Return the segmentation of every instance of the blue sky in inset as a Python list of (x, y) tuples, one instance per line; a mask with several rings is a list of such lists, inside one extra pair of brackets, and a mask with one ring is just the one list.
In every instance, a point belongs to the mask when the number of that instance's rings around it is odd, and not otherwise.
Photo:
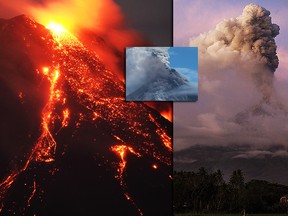
[(190, 82), (198, 84), (198, 48), (196, 47), (171, 47), (168, 49), (169, 57), (170, 67), (175, 69), (189, 79)]

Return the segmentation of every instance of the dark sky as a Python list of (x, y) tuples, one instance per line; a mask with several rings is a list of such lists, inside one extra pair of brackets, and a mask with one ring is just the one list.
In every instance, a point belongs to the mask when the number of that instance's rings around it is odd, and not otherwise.
[(156, 0), (158, 1), (149, 0), (145, 1), (141, 0), (115, 0), (116, 3), (119, 4), (123, 11), (126, 16), (128, 24), (132, 27), (139, 31), (146, 37), (152, 41), (154, 46), (172, 46), (172, 32), (173, 28), (172, 23), (173, 16), (172, 18), (173, 11), (172, 4), (173, 6), (172, 0)]
[[(139, 31), (145, 38), (151, 41), (153, 45), (158, 46), (172, 46), (172, 36), (173, 26), (172, 28), (173, 18), (172, 16), (173, 12), (173, 5), (172, 0), (156, 0), (158, 1), (150, 0), (143, 1), (141, 0), (114, 0), (121, 8), (125, 15), (128, 26)], [(34, 2), (45, 2), (45, 0), (27, 0), (23, 1), (17, 0), (12, 4), (6, 1), (0, 0), (0, 18), (11, 18), (21, 13), (21, 6), (26, 5), (29, 1)], [(26, 13), (23, 10), (22, 13)]]

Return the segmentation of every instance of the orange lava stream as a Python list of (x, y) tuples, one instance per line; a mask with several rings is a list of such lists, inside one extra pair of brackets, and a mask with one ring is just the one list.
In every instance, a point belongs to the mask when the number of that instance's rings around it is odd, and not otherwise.
[[(148, 123), (147, 118), (149, 120), (148, 113), (143, 112), (139, 114), (138, 109), (146, 109), (143, 105), (131, 102), (129, 103), (125, 102), (124, 95), (125, 90), (122, 82), (116, 78), (114, 74), (103, 66), (95, 54), (90, 52), (79, 42), (73, 40), (67, 45), (65, 44), (60, 47), (61, 51), (61, 56), (63, 68), (66, 72), (65, 75), (71, 89), (74, 92), (78, 102), (85, 107), (89, 114), (79, 114), (79, 120), (76, 125), (76, 127), (81, 127), (81, 121), (87, 120), (91, 120), (95, 121), (101, 119), (107, 122), (111, 125), (112, 131), (119, 130), (119, 128), (124, 122), (129, 125), (120, 132), (124, 133), (129, 130), (144, 140), (142, 144), (145, 144), (138, 147), (137, 152), (146, 153), (167, 164), (171, 164), (170, 158), (161, 157), (162, 152), (154, 145), (149, 129), (143, 122), (144, 121)], [(171, 138), (170, 141), (166, 136), (163, 130), (158, 130), (158, 136), (162, 135), (162, 140), (165, 141), (165, 145), (169, 147), (169, 141), (171, 147)], [(127, 137), (112, 132), (112, 136), (118, 136), (125, 144), (127, 141)], [(89, 64), (78, 58), (78, 55), (85, 56), (90, 55), (88, 59)], [(156, 121), (154, 120), (154, 124), (159, 128), (161, 124), (156, 125)], [(147, 152), (147, 147), (154, 149)], [(109, 84), (109, 88), (105, 86)], [(129, 112), (126, 111), (128, 107)]]
[[(113, 146), (110, 150), (117, 154), (120, 158), (116, 177), (119, 181), (127, 200), (131, 202), (137, 209), (140, 215), (144, 215), (127, 192), (127, 187), (123, 176), (127, 163), (126, 154), (131, 153), (139, 157), (142, 155), (148, 155), (167, 165), (171, 165), (171, 157), (162, 154), (163, 149), (168, 149), (171, 153), (172, 149), (171, 139), (161, 127), (161, 126), (149, 112), (139, 112), (139, 109), (146, 109), (143, 105), (131, 102), (127, 104), (124, 99), (124, 86), (122, 81), (115, 79), (115, 74), (108, 70), (101, 64), (97, 56), (88, 51), (71, 33), (60, 27), (55, 26), (50, 28), (55, 41), (54, 54), (55, 58), (51, 66), (42, 67), (42, 74), (50, 82), (49, 97), (47, 102), (42, 111), (41, 134), (27, 158), (27, 160), (23, 167), (11, 172), (2, 183), (0, 181), (0, 213), (3, 207), (4, 199), (7, 192), (19, 174), (25, 171), (32, 161), (49, 163), (55, 161), (55, 156), (57, 144), (54, 138), (62, 128), (67, 127), (69, 123), (71, 112), (75, 115), (71, 109), (66, 107), (66, 102), (65, 91), (63, 87), (63, 80), (68, 83), (70, 90), (75, 96), (78, 103), (86, 111), (77, 113), (79, 117), (74, 126), (78, 129), (83, 121), (96, 121), (100, 119), (108, 123), (111, 129), (111, 135), (123, 143), (127, 143), (130, 140), (135, 140), (135, 146), (119, 145)], [(156, 132), (163, 145), (158, 146), (154, 143), (155, 139), (151, 133), (155, 134), (149, 127), (150, 124)], [(28, 206), (36, 191), (36, 183), (34, 179), (34, 190), (28, 200)], [(60, 109), (60, 113), (56, 110), (56, 106)], [(153, 165), (152, 168), (157, 169), (157, 165)], [(55, 128), (57, 124), (54, 123), (59, 123), (59, 128)], [(23, 100), (23, 94), (18, 95)]]
[(163, 112), (165, 111), (159, 113), (165, 118), (171, 122), (172, 122), (172, 111)]
[(51, 162), (54, 161), (54, 155), (56, 151), (56, 142), (53, 137), (50, 130), (50, 126), (48, 126), (56, 120), (53, 117), (52, 113), (56, 102), (60, 100), (60, 90), (56, 89), (56, 85), (60, 75), (60, 73), (58, 69), (54, 70), (54, 72), (50, 73), (49, 72), (46, 67), (43, 70), (43, 74), (47, 77), (50, 82), (50, 94), (49, 99), (42, 112), (42, 133), (36, 144), (34, 149), (35, 159), (37, 161)]
[[(54, 157), (56, 150), (56, 143), (51, 132), (50, 126), (54, 124), (55, 120), (55, 115), (52, 114), (55, 108), (56, 103), (58, 103), (61, 99), (61, 91), (57, 87), (57, 82), (60, 75), (59, 66), (56, 66), (54, 70), (50, 74), (50, 67), (43, 67), (42, 70), (43, 75), (46, 76), (50, 83), (50, 92), (48, 101), (44, 107), (42, 111), (41, 135), (38, 139), (27, 160), (23, 167), (18, 170), (13, 171), (10, 175), (7, 176), (5, 180), (0, 183), (0, 212), (2, 211), (3, 205), (3, 200), (7, 192), (19, 174), (25, 171), (29, 165), (32, 161), (45, 162), (50, 162), (54, 161)], [(69, 110), (67, 109), (63, 111), (63, 115), (62, 128), (68, 125)], [(36, 183), (34, 180), (34, 186)], [(23, 96), (21, 93), (21, 97)]]
[(64, 111), (63, 109), (63, 117), (62, 124), (62, 128), (65, 127), (69, 126), (68, 125), (69, 117), (70, 112), (69, 114), (69, 109), (65, 109)]
[(124, 180), (123, 174), (125, 170), (127, 162), (125, 157), (127, 152), (129, 152), (137, 156), (137, 157), (141, 157), (141, 155), (133, 150), (133, 148), (126, 145), (116, 145), (112, 147), (111, 146), (111, 151), (112, 151), (118, 155), (119, 155), (121, 160), (119, 163), (119, 168), (117, 169), (118, 173), (119, 174), (114, 177), (120, 180), (120, 185), (121, 185), (124, 191), (124, 194), (127, 200), (131, 202), (137, 210), (139, 214), (139, 215), (143, 216), (143, 215), (142, 211), (138, 208), (136, 204), (127, 191), (127, 187), (126, 184)]
[(115, 176), (122, 182), (120, 182), (122, 186), (124, 184), (123, 179), (123, 175), (126, 165), (127, 162), (125, 158), (127, 150), (128, 151), (131, 153), (132, 153), (138, 157), (141, 157), (141, 155), (133, 150), (133, 148), (125, 145), (117, 145), (112, 147), (111, 146), (111, 151), (112, 151), (119, 155), (121, 159), (121, 162), (119, 163), (119, 167), (117, 171), (118, 171), (119, 175)]
[(169, 151), (172, 151), (172, 144), (171, 137), (168, 136), (160, 126), (161, 125), (157, 122), (155, 120), (151, 114), (149, 114), (149, 117), (154, 124), (155, 122), (155, 124), (157, 127), (156, 132), (160, 137), (163, 143)]
[(169, 121), (172, 122), (173, 120), (173, 110), (171, 102), (146, 102), (148, 101), (144, 102), (146, 105), (156, 110), (165, 118)]
[(4, 198), (8, 190), (11, 186), (18, 175), (20, 173), (16, 172), (13, 172), (15, 173), (10, 174), (4, 181), (0, 183), (0, 212), (1, 213), (4, 206), (4, 202), (3, 204)]
[(27, 204), (27, 206), (30, 206), (30, 203), (34, 196), (36, 192), (36, 188), (37, 190), (36, 186), (36, 182), (34, 179), (33, 185), (33, 189), (32, 193), (29, 198)]

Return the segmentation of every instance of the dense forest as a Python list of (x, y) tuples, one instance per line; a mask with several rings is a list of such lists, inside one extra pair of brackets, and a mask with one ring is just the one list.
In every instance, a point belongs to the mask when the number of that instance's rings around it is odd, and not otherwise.
[(242, 170), (235, 170), (231, 175), (229, 181), (225, 182), (221, 171), (209, 172), (205, 168), (200, 168), (197, 172), (175, 171), (174, 174), (174, 183), (173, 187), (174, 192), (173, 201), (174, 212), (190, 212), (198, 214), (203, 213), (240, 213), (244, 214), (244, 211), (249, 214), (256, 213), (286, 213), (288, 206), (288, 186), (281, 185), (261, 180), (252, 180), (246, 183)]

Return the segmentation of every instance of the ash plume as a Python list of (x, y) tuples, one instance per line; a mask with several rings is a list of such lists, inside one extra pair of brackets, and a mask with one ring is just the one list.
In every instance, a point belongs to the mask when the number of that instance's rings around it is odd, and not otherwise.
[(261, 103), (270, 103), (272, 95), (275, 95), (273, 84), (273, 74), (277, 68), (279, 63), (278, 57), (276, 52), (277, 46), (274, 38), (279, 34), (280, 28), (277, 24), (272, 23), (269, 11), (259, 5), (249, 4), (244, 8), (243, 12), (239, 17), (226, 20), (219, 23), (214, 30), (210, 31), (206, 34), (201, 34), (200, 36), (190, 39), (190, 46), (199, 46), (200, 56), (204, 61), (206, 60), (216, 62), (225, 70), (231, 68), (232, 62), (236, 63), (240, 66), (239, 69), (246, 73), (249, 79), (252, 79), (258, 90), (262, 95)]
[(278, 66), (279, 62), (276, 52), (277, 47), (274, 39), (279, 33), (280, 29), (278, 25), (272, 23), (269, 11), (259, 5), (249, 4), (244, 9), (242, 15), (236, 18), (225, 20), (217, 25), (215, 30), (210, 31), (206, 34), (203, 34), (198, 37), (190, 39), (190, 45), (198, 45), (203, 54), (210, 55), (224, 51), (228, 52), (237, 53), (244, 61), (250, 58), (254, 58), (263, 63), (273, 72), (275, 71)]
[(170, 65), (169, 59), (170, 47), (130, 47), (126, 49), (126, 100), (131, 101), (188, 101), (197, 101), (197, 85), (193, 84), (193, 82), (189, 80), (189, 76), (185, 75), (185, 72), (191, 73), (190, 69), (174, 68)]
[[(126, 68), (129, 68), (129, 76), (126, 76), (126, 83), (129, 83), (129, 88), (126, 87), (127, 95), (138, 89), (141, 86), (151, 82), (156, 77), (160, 76), (160, 77), (169, 75), (166, 70), (169, 66), (169, 60), (168, 47), (156, 47), (150, 48), (150, 47), (139, 49), (136, 47), (130, 47), (132, 48), (127, 48), (126, 53), (127, 58), (126, 59)], [(137, 62), (137, 64), (134, 63)], [(150, 72), (153, 71), (153, 73)]]
[[(277, 47), (274, 39), (279, 33), (280, 27), (272, 23), (270, 12), (259, 5), (249, 4), (244, 9), (242, 15), (220, 22), (215, 29), (195, 37), (190, 38), (189, 45), (199, 47), (199, 101), (192, 105), (176, 104), (174, 108), (174, 129), (175, 133), (174, 140), (176, 149), (186, 148), (192, 145), (217, 145), (248, 144), (256, 147), (276, 144), (287, 145), (287, 131), (288, 125), (287, 106), (286, 102), (282, 100), (277, 87), (279, 81), (275, 79), (274, 75), (279, 63), (276, 51)], [(190, 115), (188, 119), (187, 112)]]

